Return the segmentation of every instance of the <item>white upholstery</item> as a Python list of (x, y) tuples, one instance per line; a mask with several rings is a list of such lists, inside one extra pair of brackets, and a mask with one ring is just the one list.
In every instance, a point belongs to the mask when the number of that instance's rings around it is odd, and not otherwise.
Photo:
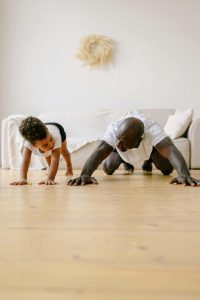
[(192, 109), (188, 109), (190, 110), (179, 111), (175, 111), (175, 114), (169, 116), (169, 117), (163, 129), (167, 135), (173, 139), (175, 139), (181, 137), (185, 132), (189, 126), (192, 121), (193, 113)]
[(189, 128), (187, 136), (190, 142), (190, 168), (193, 169), (200, 169), (200, 119), (198, 119), (191, 123), (191, 124)]
[(180, 137), (182, 138), (178, 138), (174, 140), (174, 143), (175, 145), (179, 150), (182, 154), (189, 168), (190, 164), (190, 142), (188, 138), (186, 138)]
[[(114, 121), (132, 111), (134, 109), (118, 109), (114, 110), (110, 109), (102, 109), (104, 110), (90, 111), (45, 112), (37, 116), (45, 122), (51, 121), (61, 123), (64, 127), (68, 136), (67, 139), (68, 145), (71, 155), (74, 169), (82, 169), (85, 162), (97, 146), (101, 137), (109, 124)], [(2, 167), (14, 169), (19, 168), (21, 155), (20, 143), (18, 131), (18, 122), (15, 122), (14, 116), (10, 116), (2, 121)], [(189, 168), (200, 168), (200, 157), (199, 153), (200, 145), (200, 118), (190, 124), (187, 136), (176, 139), (173, 141), (183, 155)], [(156, 120), (163, 128), (169, 116), (176, 111), (173, 109), (138, 109), (139, 112), (155, 120)], [(42, 169), (46, 164), (38, 157), (34, 157), (32, 161), (32, 168)], [(60, 168), (64, 168), (64, 164), (61, 158)]]
[(169, 115), (173, 114), (175, 111), (175, 109), (138, 109), (139, 113), (143, 114), (147, 117), (151, 118), (157, 122), (157, 123), (161, 125), (162, 129), (163, 128), (168, 119)]

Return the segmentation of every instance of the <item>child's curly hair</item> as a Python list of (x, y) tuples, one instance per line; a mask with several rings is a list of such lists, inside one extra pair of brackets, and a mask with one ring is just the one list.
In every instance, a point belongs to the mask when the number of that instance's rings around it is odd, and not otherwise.
[(34, 144), (36, 140), (41, 140), (45, 138), (46, 138), (47, 132), (48, 130), (44, 123), (42, 121), (35, 117), (29, 116), (31, 117), (28, 117), (21, 122), (19, 129), (20, 133), (23, 137), (24, 139), (28, 141), (32, 144)]

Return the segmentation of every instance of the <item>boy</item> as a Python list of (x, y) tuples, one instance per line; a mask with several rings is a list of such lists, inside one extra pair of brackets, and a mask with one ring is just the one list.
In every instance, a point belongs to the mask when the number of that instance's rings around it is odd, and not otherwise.
[(66, 134), (63, 127), (57, 123), (44, 123), (37, 118), (31, 116), (23, 120), (19, 128), (21, 134), (25, 141), (23, 153), (22, 163), (20, 169), (20, 180), (10, 183), (12, 185), (24, 185), (28, 184), (27, 175), (32, 153), (40, 156), (45, 157), (46, 161), (48, 165), (48, 172), (46, 180), (41, 181), (39, 184), (53, 185), (56, 184), (54, 180), (58, 169), (59, 163), (60, 154), (62, 154), (67, 166), (66, 175), (71, 176), (73, 175), (71, 159), (70, 154), (67, 148), (66, 138)]

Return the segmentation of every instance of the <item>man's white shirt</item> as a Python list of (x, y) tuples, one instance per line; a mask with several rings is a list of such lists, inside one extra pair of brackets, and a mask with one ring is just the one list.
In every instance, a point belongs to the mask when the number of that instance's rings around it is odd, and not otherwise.
[[(116, 121), (109, 125), (104, 135), (101, 139), (111, 146), (116, 149), (121, 158), (125, 161), (135, 166), (140, 166), (145, 160), (149, 159), (154, 146), (164, 139), (167, 136), (160, 126), (153, 120), (142, 115), (138, 113), (133, 113), (135, 114), (130, 114)], [(118, 140), (117, 137), (117, 133), (119, 129), (122, 122), (126, 119), (132, 117), (137, 118), (143, 122), (144, 126), (144, 133), (142, 137), (142, 140), (138, 148), (130, 149), (124, 152), (120, 151), (117, 147)]]

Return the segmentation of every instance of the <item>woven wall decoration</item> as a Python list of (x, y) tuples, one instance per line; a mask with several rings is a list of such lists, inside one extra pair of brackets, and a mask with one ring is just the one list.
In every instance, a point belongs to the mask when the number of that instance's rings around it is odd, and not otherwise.
[(108, 37), (101, 35), (97, 35), (93, 34), (93, 35), (84, 36), (81, 40), (80, 43), (80, 47), (76, 55), (76, 57), (82, 61), (83, 61), (85, 66), (96, 67), (102, 67), (110, 64), (113, 62), (114, 48), (114, 44), (112, 39)]

